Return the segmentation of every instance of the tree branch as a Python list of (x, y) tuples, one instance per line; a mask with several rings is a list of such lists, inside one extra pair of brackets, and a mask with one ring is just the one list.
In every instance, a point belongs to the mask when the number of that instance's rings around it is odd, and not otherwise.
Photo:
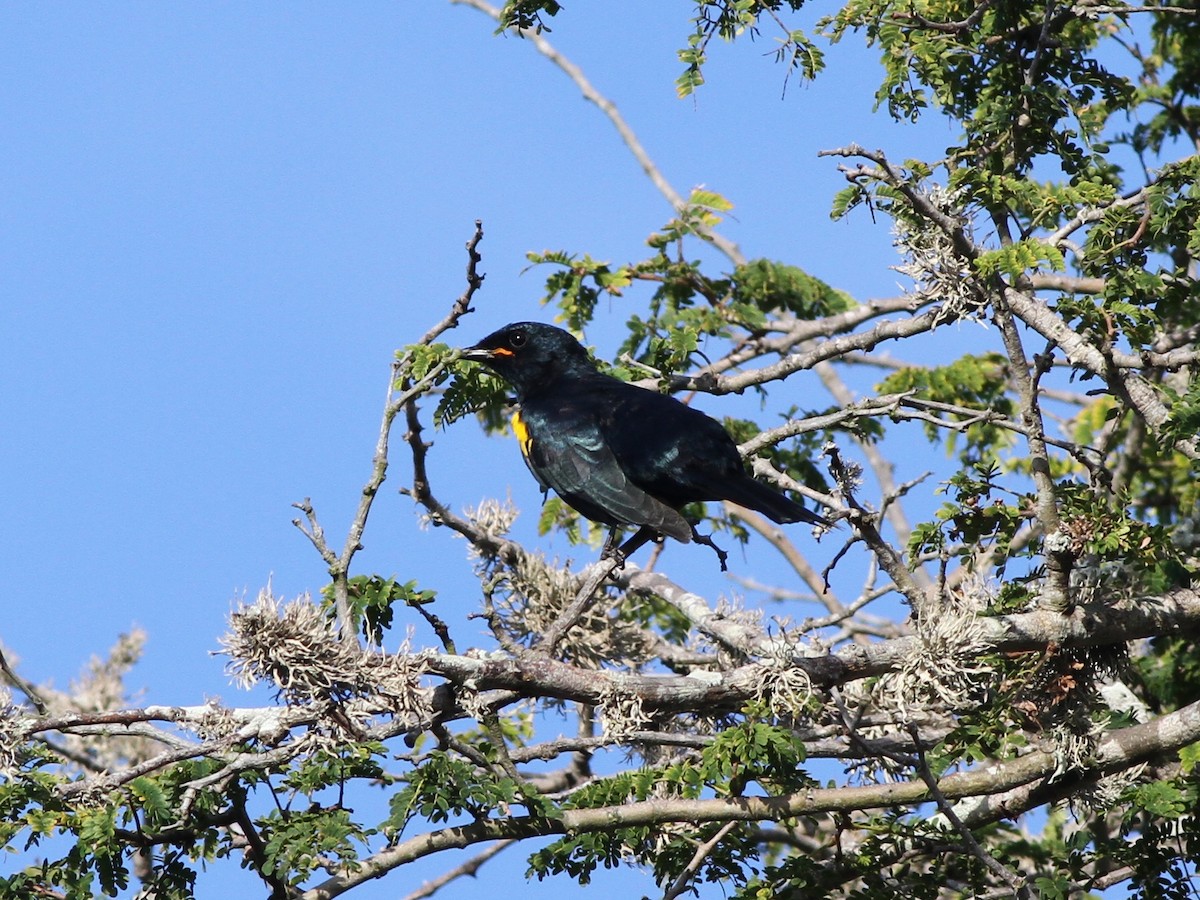
[[(565, 57), (539, 32), (533, 29), (511, 29), (521, 37), (530, 41), (538, 51), (569, 77), (588, 101), (596, 105), (609, 120), (646, 175), (677, 214), (687, 208), (687, 201), (673, 188), (646, 151), (635, 133), (618, 111), (615, 104), (594, 87), (580, 68)], [(736, 244), (710, 229), (702, 229), (700, 234), (736, 265), (744, 264), (745, 260)], [(482, 12), (498, 23), (502, 22), (500, 9), (482, 0), (450, 0), (454, 4), (463, 4)]]
[[(466, 847), (480, 842), (657, 825), (673, 822), (703, 823), (708, 822), (776, 821), (828, 812), (849, 812), (920, 804), (934, 799), (929, 786), (922, 780), (828, 789), (813, 788), (781, 796), (720, 798), (707, 800), (670, 799), (630, 802), (617, 806), (561, 810), (561, 818), (511, 817), (481, 820), (414, 836), (359, 862), (354, 871), (336, 875), (302, 894), (304, 900), (329, 900), (402, 864), (445, 850)], [(1099, 773), (1125, 768), (1200, 740), (1200, 704), (1194, 704), (1150, 722), (1108, 733), (1097, 745), (1092, 771)], [(946, 802), (1006, 791), (1051, 777), (1059, 766), (1053, 753), (1036, 750), (1023, 756), (942, 777), (936, 784)]]

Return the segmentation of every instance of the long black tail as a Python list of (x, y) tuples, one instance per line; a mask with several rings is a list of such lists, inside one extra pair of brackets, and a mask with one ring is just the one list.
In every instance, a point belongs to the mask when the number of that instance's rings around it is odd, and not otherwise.
[(743, 478), (729, 479), (722, 483), (722, 494), (723, 498), (745, 507), (761, 512), (776, 523), (785, 524), (800, 522), (816, 525), (831, 526), (831, 521), (803, 507), (775, 489), (755, 480), (748, 475)]

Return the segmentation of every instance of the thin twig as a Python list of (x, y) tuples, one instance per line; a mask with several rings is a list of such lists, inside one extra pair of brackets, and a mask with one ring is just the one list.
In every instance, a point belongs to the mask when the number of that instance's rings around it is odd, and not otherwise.
[(482, 865), (509, 847), (517, 843), (516, 838), (498, 841), (458, 866), (436, 878), (425, 882), (420, 888), (406, 895), (404, 900), (421, 900), (432, 896), (439, 890), (451, 882), (461, 877), (466, 876), (474, 877)]
[(1002, 864), (983, 848), (955, 812), (940, 787), (937, 779), (930, 768), (916, 725), (910, 725), (908, 730), (914, 741), (918, 773), (925, 783), (941, 814), (959, 834), (970, 853), (988, 869), (1003, 880), (1020, 900), (1029, 900), (1032, 895), (1025, 878)]
[(595, 563), (573, 601), (554, 622), (536, 645), (536, 649), (551, 655), (557, 644), (582, 616), (594, 600), (596, 592), (601, 584), (622, 562), (616, 558), (607, 558)]
[(731, 821), (721, 826), (711, 838), (698, 846), (692, 858), (664, 893), (663, 900), (675, 900), (683, 894), (703, 861), (733, 829), (742, 823)]
[(429, 519), (434, 525), (445, 526), (462, 535), (483, 553), (494, 556), (512, 565), (525, 556), (525, 549), (518, 543), (493, 534), (480, 527), (476, 523), (458, 515), (438, 500), (432, 491), (427, 469), (426, 460), (429, 445), (420, 439), (423, 429), (415, 401), (411, 400), (404, 405), (407, 427), (405, 438), (410, 447), (413, 469), (412, 486), (400, 489), (428, 511)]
[[(688, 202), (669, 182), (647, 152), (633, 130), (620, 114), (614, 103), (597, 90), (579, 67), (568, 59), (547, 40), (544, 35), (533, 29), (513, 29), (519, 36), (531, 42), (537, 50), (570, 78), (588, 101), (596, 105), (610, 121), (646, 175), (677, 213), (687, 208)], [(744, 265), (745, 259), (736, 244), (716, 232), (698, 227), (700, 234), (736, 265)], [(501, 22), (501, 10), (481, 0), (451, 0), (452, 3), (467, 5), (485, 14), (497, 22)]]
[(36, 687), (17, 673), (12, 667), (2, 649), (0, 649), (0, 669), (8, 680), (10, 684), (22, 692), (34, 706), (40, 715), (48, 714), (48, 706)]
[(477, 219), (474, 224), (475, 228), (472, 236), (465, 245), (468, 255), (468, 261), (466, 273), (467, 285), (463, 292), (452, 305), (450, 312), (424, 335), (418, 343), (427, 346), (431, 344), (447, 330), (455, 328), (462, 317), (473, 311), (470, 305), (475, 293), (482, 285), (486, 276), (478, 272), (478, 265), (483, 260), (477, 249), (484, 236), (482, 221)]
[(831, 445), (824, 450), (831, 469), (851, 512), (849, 520), (855, 528), (858, 536), (872, 549), (882, 568), (889, 575), (899, 591), (915, 608), (919, 608), (924, 598), (924, 590), (898, 551), (885, 541), (879, 531), (877, 522), (878, 516), (865, 509), (854, 496), (854, 476), (843, 460), (837, 447)]
[(817, 597), (826, 602), (831, 611), (840, 605), (817, 571), (802, 554), (793, 541), (789, 539), (780, 526), (770, 521), (764, 516), (749, 509), (725, 502), (726, 511), (733, 514), (775, 548), (797, 575)]
[[(343, 641), (357, 642), (357, 637), (349, 600), (349, 573), (354, 556), (362, 547), (362, 537), (376, 496), (386, 477), (391, 430), (397, 415), (437, 381), (452, 360), (453, 355), (436, 363), (419, 379), (414, 381), (407, 377), (410, 361), (407, 357), (394, 361), (391, 368), (370, 476), (364, 487), (341, 554), (336, 554), (328, 545), (309, 499), (294, 505), (306, 515), (307, 527), (298, 519), (292, 521), (311, 541), (329, 567), (339, 630)], [(477, 248), (483, 237), (482, 221), (476, 220), (473, 234), (466, 244), (468, 254), (467, 285), (444, 318), (427, 331), (419, 343), (427, 346), (445, 331), (456, 326), (461, 318), (471, 311), (470, 302), (486, 277), (477, 271), (481, 258)]]

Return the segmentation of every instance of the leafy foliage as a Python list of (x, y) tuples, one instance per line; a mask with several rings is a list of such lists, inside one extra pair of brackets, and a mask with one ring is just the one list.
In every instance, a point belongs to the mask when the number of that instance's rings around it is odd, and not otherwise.
[[(943, 405), (945, 422), (966, 424), (961, 458), (965, 464), (1012, 443), (1009, 433), (993, 424), (990, 417), (1012, 417), (1015, 405), (1011, 395), (1007, 361), (998, 352), (984, 355), (966, 355), (945, 366), (933, 367), (911, 367), (898, 371), (881, 382), (877, 388), (881, 393), (911, 393), (915, 396)], [(941, 416), (925, 423), (925, 434), (931, 442), (944, 443), (949, 452), (956, 451), (958, 430), (947, 430)]]
[[(371, 644), (378, 645), (384, 633), (393, 625), (394, 605), (400, 603), (410, 606), (419, 606), (433, 603), (437, 591), (417, 589), (415, 579), (400, 584), (395, 579), (372, 576), (353, 576), (348, 583), (351, 612), (363, 635)], [(324, 600), (323, 607), (331, 618), (336, 615), (333, 585), (322, 590)]]
[(803, 319), (815, 319), (851, 309), (855, 305), (850, 297), (796, 267), (763, 259), (758, 259), (739, 266), (733, 274), (731, 296), (733, 302), (751, 305), (764, 313), (784, 311), (792, 313)]

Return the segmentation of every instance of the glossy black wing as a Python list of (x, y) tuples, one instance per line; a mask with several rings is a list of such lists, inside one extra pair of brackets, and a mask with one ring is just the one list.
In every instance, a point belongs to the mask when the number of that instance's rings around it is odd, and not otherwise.
[(533, 444), (532, 438), (528, 426), (518, 408), (511, 417), (511, 424), (519, 445), (523, 460), (544, 494), (548, 492), (552, 487), (541, 475), (531, 459), (531, 455)]
[(521, 445), (528, 465), (540, 484), (551, 487), (571, 506), (587, 518), (609, 525), (643, 525), (684, 542), (691, 540), (691, 526), (679, 512), (649, 494), (630, 479), (607, 444), (590, 409), (559, 405), (549, 413), (528, 406), (520, 413), (526, 436)]
[(745, 471), (735, 444), (719, 422), (671, 397), (626, 384), (613, 388), (601, 427), (616, 457), (634, 482), (653, 495), (674, 506), (696, 501), (722, 499), (724, 481), (745, 477)]
[(676, 508), (694, 501), (728, 500), (761, 512), (778, 523), (803, 522), (828, 525), (828, 521), (809, 511), (774, 488), (753, 479), (747, 472), (733, 440), (718, 421), (668, 396), (626, 384), (612, 387), (607, 409), (611, 410), (601, 421), (601, 429), (623, 469), (638, 486)]

